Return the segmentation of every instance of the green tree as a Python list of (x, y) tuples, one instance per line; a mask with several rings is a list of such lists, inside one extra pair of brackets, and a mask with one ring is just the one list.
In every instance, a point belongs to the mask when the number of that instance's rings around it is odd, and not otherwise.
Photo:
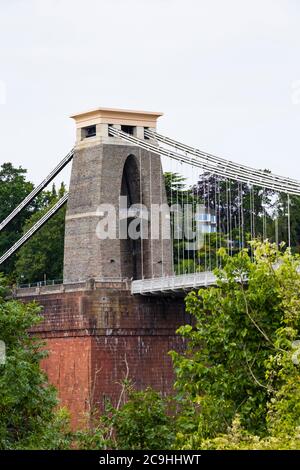
[[(26, 176), (27, 170), (20, 167), (16, 168), (10, 163), (5, 163), (1, 165), (0, 174), (0, 221), (3, 221), (22, 200), (32, 191), (34, 187), (32, 183), (26, 180)], [(21, 236), (24, 224), (28, 219), (37, 209), (39, 204), (37, 200), (36, 200), (20, 212), (17, 217), (8, 224), (0, 233), (0, 253), (5, 253)], [(6, 274), (12, 274), (14, 270), (15, 256), (14, 256), (9, 259), (1, 266), (1, 270)]]
[[(19, 283), (37, 282), (44, 280), (44, 278), (51, 280), (62, 279), (63, 273), (64, 232), (65, 224), (65, 216), (66, 208), (62, 207), (22, 248), (18, 252), (15, 270), (17, 279)], [(42, 196), (43, 198), (43, 209), (33, 214), (23, 227), (24, 234), (65, 194), (65, 186), (62, 184), (57, 194), (54, 184), (51, 192), (44, 192)]]
[(125, 382), (123, 390), (126, 394), (126, 399), (118, 406), (114, 407), (108, 403), (105, 411), (101, 417), (96, 419), (90, 429), (81, 431), (77, 433), (77, 447), (84, 449), (106, 449), (129, 450), (140, 450), (167, 449), (171, 448), (175, 441), (175, 418), (174, 414), (168, 412), (169, 400), (163, 397), (157, 392), (150, 388), (143, 391), (137, 391), (129, 384)]
[(182, 422), (189, 422), (189, 431), (180, 431), (178, 446), (186, 448), (235, 448), (240, 440), (240, 447), (259, 448), (286, 447), (290, 441), (299, 446), (300, 412), (299, 408), (300, 380), (300, 370), (298, 365), (292, 361), (293, 341), (299, 336), (300, 318), (300, 290), (299, 257), (291, 255), (289, 251), (280, 251), (273, 244), (254, 242), (254, 262), (245, 250), (231, 258), (223, 252), (225, 266), (216, 272), (218, 279), (218, 287), (191, 292), (186, 299), (187, 310), (194, 318), (196, 324), (180, 327), (179, 332), (186, 340), (188, 344), (185, 354), (172, 353), (176, 375), (176, 386), (184, 400), (194, 403), (194, 407), (200, 412)]
[(167, 413), (166, 403), (158, 392), (149, 388), (144, 391), (129, 390), (128, 400), (120, 409), (115, 412), (113, 421), (116, 441), (115, 444), (117, 449), (139, 450), (148, 449), (169, 449), (174, 439), (174, 434), (172, 431), (172, 419)]
[(41, 322), (40, 307), (34, 303), (25, 304), (18, 301), (7, 298), (8, 292), (5, 288), (3, 278), (0, 278), (0, 338), (6, 345), (6, 358), (5, 363), (0, 365), (0, 449), (30, 448), (64, 448), (67, 444), (67, 434), (63, 436), (62, 427), (67, 423), (63, 413), (55, 413), (54, 408), (57, 404), (56, 392), (53, 387), (48, 384), (46, 376), (40, 367), (40, 361), (46, 354), (43, 350), (43, 344), (29, 333), (29, 329)]
[[(192, 249), (188, 250), (188, 240), (173, 238), (173, 245), (174, 267), (177, 274), (191, 273), (206, 270), (211, 270), (220, 264), (217, 253), (220, 247), (226, 247), (231, 256), (244, 247), (249, 248), (249, 241), (255, 238), (276, 240), (276, 228), (275, 217), (278, 213), (279, 229), (278, 233), (279, 241), (288, 239), (286, 208), (284, 201), (287, 197), (286, 195), (275, 195), (274, 191), (251, 185), (230, 180), (224, 177), (205, 172), (200, 175), (196, 185), (187, 188), (186, 178), (177, 173), (166, 172), (164, 175), (167, 195), (169, 205), (179, 205), (183, 210), (184, 204), (192, 204), (195, 210), (197, 204), (202, 205), (204, 211), (215, 216), (215, 225), (209, 226), (209, 229), (215, 228), (216, 232), (203, 232), (203, 246), (195, 253)], [(292, 211), (295, 205), (295, 199), (291, 208), (292, 232), (292, 243), (295, 244), (297, 228), (299, 224), (296, 208)], [(174, 227), (176, 223), (176, 218), (172, 217)], [(204, 222), (202, 230), (205, 230), (206, 226)], [(193, 231), (197, 225), (194, 221)]]
[[(202, 203), (217, 216), (218, 230), (223, 234), (228, 234), (237, 247), (241, 244), (245, 246), (248, 240), (254, 237), (264, 239), (269, 238), (275, 240), (274, 227), (272, 216), (274, 209), (274, 199), (275, 191), (231, 180), (221, 176), (212, 174), (208, 172), (204, 172), (199, 178), (198, 182), (193, 188), (193, 192), (197, 197), (201, 199)], [(266, 169), (264, 173), (270, 173)], [(242, 234), (240, 229), (242, 226)]]
[(195, 213), (196, 204), (201, 202), (199, 198), (194, 194), (192, 189), (186, 185), (186, 178), (177, 173), (169, 172), (165, 172), (164, 176), (168, 205), (173, 207), (176, 210), (171, 213), (173, 244), (173, 251), (174, 269), (176, 274), (195, 273), (199, 268), (196, 259), (200, 258), (195, 256), (194, 251), (187, 249), (187, 241), (183, 238), (177, 238), (174, 234), (178, 233), (176, 225), (180, 225), (183, 230), (183, 218), (177, 217), (175, 214), (179, 205), (179, 209), (183, 213), (185, 205), (191, 204)]
[(182, 204), (186, 203), (186, 201), (191, 195), (191, 191), (187, 190), (185, 180), (186, 182), (186, 178), (181, 175), (177, 173), (169, 172), (165, 172), (164, 177), (167, 199), (169, 205), (176, 204)]
[[(279, 240), (288, 240), (289, 234), (289, 228), (290, 230), (291, 246), (294, 252), (300, 252), (300, 197), (291, 195), (289, 197), (287, 194), (281, 193), (277, 198), (275, 206), (278, 219), (277, 221), (278, 227), (278, 232)], [(289, 219), (290, 217), (290, 228), (288, 225)]]

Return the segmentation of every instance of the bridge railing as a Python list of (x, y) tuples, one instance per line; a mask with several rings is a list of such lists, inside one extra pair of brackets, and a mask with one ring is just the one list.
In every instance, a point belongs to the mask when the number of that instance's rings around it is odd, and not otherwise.
[(204, 287), (214, 285), (216, 284), (216, 277), (213, 272), (199, 272), (201, 273), (188, 274), (165, 277), (148, 279), (138, 280), (132, 281), (131, 290), (131, 294), (146, 294), (151, 293), (153, 294), (161, 292), (183, 292), (186, 290), (190, 290), (194, 288)]

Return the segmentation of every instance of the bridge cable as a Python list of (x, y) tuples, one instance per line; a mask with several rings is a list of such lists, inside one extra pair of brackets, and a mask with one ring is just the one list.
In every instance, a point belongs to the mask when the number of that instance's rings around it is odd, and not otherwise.
[(194, 166), (192, 166), (192, 171), (191, 169), (192, 175), (192, 180), (191, 178), (192, 186), (192, 207), (191, 205), (192, 211), (192, 222), (191, 220), (192, 225), (193, 243), (192, 241), (193, 253), (193, 264), (194, 268), (193, 269), (194, 273), (195, 273), (197, 269), (196, 264), (196, 251), (197, 247), (196, 240), (197, 242), (197, 237), (196, 220), (195, 222), (196, 214), (197, 202), (197, 198), (195, 198), (194, 187), (194, 179), (193, 181), (194, 173)]
[(229, 244), (230, 246), (229, 239), (229, 193), (228, 180), (226, 177), (226, 216), (227, 234), (227, 250), (229, 256)]
[(252, 186), (250, 186), (249, 189), (249, 203), (250, 207), (249, 208), (250, 222), (250, 226), (251, 240), (253, 237), (253, 233), (252, 216), (252, 195), (251, 190), (252, 192)]
[(232, 200), (231, 193), (231, 180), (229, 180), (229, 223), (230, 241), (230, 254), (232, 257), (233, 245), (232, 228), (232, 209), (231, 198)]
[(68, 198), (68, 193), (66, 193), (56, 204), (29, 229), (10, 249), (0, 257), (0, 265), (9, 258), (28, 240), (50, 219), (54, 216), (59, 209), (67, 202)]
[(217, 182), (215, 176), (214, 179), (214, 215), (215, 219), (214, 219), (216, 224), (215, 227), (215, 266), (217, 269), (218, 265), (218, 228), (217, 209)]
[(172, 275), (176, 274), (175, 273), (174, 266), (174, 242), (175, 244), (174, 235), (174, 228), (175, 230), (174, 224), (175, 222), (174, 217), (175, 217), (173, 201), (173, 161), (171, 158), (170, 173), (170, 209), (171, 207), (170, 214), (170, 219), (171, 239), (171, 253), (172, 271)]
[(239, 246), (239, 250), (241, 250), (241, 194), (240, 183), (238, 183), (238, 187), (237, 206), (237, 216), (238, 230)]
[[(219, 228), (220, 234), (219, 238), (220, 238), (219, 242), (220, 244), (220, 248), (221, 248), (223, 243), (222, 230), (222, 216), (221, 197), (221, 190), (220, 183), (220, 179), (218, 176), (218, 197), (219, 215)], [(222, 258), (220, 258), (220, 268), (222, 264)]]
[[(260, 178), (256, 177), (259, 172), (253, 170), (256, 176), (254, 178), (237, 171), (235, 172), (230, 168), (231, 162), (227, 163), (226, 169), (219, 166), (213, 167), (208, 159), (205, 161), (200, 161), (189, 156), (178, 153), (178, 146), (176, 146), (176, 153), (153, 145), (149, 146), (149, 144), (143, 141), (111, 127), (110, 134), (128, 141), (157, 154), (162, 155), (179, 160), (181, 164), (186, 163), (199, 167), (203, 170), (209, 171), (222, 177), (226, 177), (226, 183), (228, 186), (228, 180), (234, 180), (242, 183), (246, 183), (249, 188), (250, 220), (250, 226), (252, 238), (256, 237), (256, 216), (255, 197), (256, 191), (254, 186), (271, 189), (273, 191), (281, 191), (287, 194), (300, 194), (300, 183), (295, 180), (279, 177), (273, 175), (267, 176), (264, 172), (260, 171)], [(227, 246), (228, 252), (232, 251), (232, 247), (229, 251), (229, 238), (232, 227), (231, 221), (227, 219)], [(228, 211), (229, 201), (228, 201), (226, 210)], [(229, 198), (228, 191), (225, 198)], [(273, 179), (270, 183), (270, 178)], [(231, 225), (228, 227), (228, 222)]]
[(240, 217), (240, 229), (241, 247), (241, 251), (244, 247), (244, 235), (243, 216), (243, 185), (244, 184), (240, 183), (240, 209), (239, 213)]
[[(180, 212), (179, 209), (179, 186), (181, 189), (180, 182), (177, 186), (176, 197), (177, 206), (176, 217), (176, 224), (177, 244), (177, 266), (178, 274), (181, 274), (180, 255), (180, 246), (179, 229), (181, 229), (181, 234), (182, 232), (182, 212), (180, 207)], [(178, 161), (176, 160), (177, 171), (178, 169)]]
[(245, 231), (244, 222), (244, 196), (243, 183), (241, 183), (241, 219), (242, 237), (242, 248), (246, 247), (245, 246), (245, 238), (244, 229)]
[(153, 262), (154, 264), (153, 255), (153, 213), (152, 202), (153, 204), (152, 197), (152, 153), (150, 153), (149, 164), (150, 179), (149, 183), (150, 201), (149, 200), (150, 206), (150, 249), (151, 269), (152, 279), (154, 276), (154, 272), (153, 267), (154, 269)]
[(219, 175), (223, 177), (225, 176), (235, 181), (241, 181), (248, 184), (254, 184), (274, 190), (288, 192), (295, 195), (300, 195), (300, 182), (292, 187), (278, 180), (269, 181), (261, 176), (259, 178), (246, 175), (231, 168), (229, 164), (225, 166), (215, 166), (207, 159), (204, 161), (199, 159), (199, 155), (195, 158), (182, 154), (178, 154), (160, 147), (159, 148), (155, 145), (135, 137), (115, 128), (109, 127), (109, 134), (116, 137), (117, 137), (139, 146), (149, 151), (159, 155), (163, 155), (172, 158), (178, 159), (183, 162), (190, 164), (194, 162), (195, 166)]
[(185, 212), (186, 226), (186, 230), (187, 240), (186, 244), (187, 250), (187, 266), (188, 274), (190, 274), (190, 222), (189, 218), (190, 216), (190, 209), (189, 204), (190, 200), (189, 193), (190, 193), (189, 188), (189, 183), (188, 179), (189, 175), (189, 167), (188, 166), (187, 171), (186, 196), (186, 206), (184, 212)]
[(52, 181), (61, 171), (72, 159), (74, 155), (74, 147), (59, 163), (49, 174), (37, 187), (33, 189), (15, 209), (0, 223), (0, 231), (11, 221), (15, 218), (18, 213), (24, 208), (29, 205), (32, 200)]
[(276, 210), (275, 227), (275, 239), (277, 247), (279, 247), (279, 219), (278, 221), (279, 217), (278, 200), (278, 198), (277, 197), (276, 204)]
[(196, 190), (197, 204), (198, 208), (196, 224), (197, 240), (197, 260), (198, 270), (201, 271), (201, 251), (203, 239), (203, 234), (200, 232), (201, 228), (201, 219), (200, 221), (201, 215), (201, 210), (202, 200), (201, 202), (200, 199), (200, 176), (199, 174), (197, 175)]
[(160, 186), (160, 201), (161, 209), (160, 214), (161, 234), (161, 275), (163, 278), (164, 274), (164, 245), (165, 227), (166, 221), (165, 219), (166, 215), (164, 211), (163, 204), (163, 189), (164, 179), (162, 165), (161, 159), (160, 158), (159, 165)]
[[(253, 200), (252, 196), (253, 188), (251, 184), (250, 186), (249, 196), (250, 204), (250, 224), (251, 240), (255, 239), (254, 238), (253, 218)], [(251, 246), (251, 257), (253, 260), (253, 250)]]
[(160, 134), (152, 130), (148, 129), (144, 132), (146, 136), (154, 138), (159, 142), (163, 143), (166, 145), (173, 147), (204, 159), (207, 163), (211, 163), (215, 165), (223, 165), (225, 170), (229, 167), (233, 170), (235, 174), (238, 174), (258, 185), (268, 183), (270, 188), (272, 189), (272, 184), (281, 183), (279, 184), (290, 185), (290, 189), (298, 191), (300, 186), (300, 181), (267, 172), (263, 170), (258, 170), (244, 165), (238, 164), (234, 162), (208, 153), (192, 147)]
[[(186, 189), (185, 186), (186, 186), (184, 182), (183, 187), (181, 202), (182, 220), (183, 224), (182, 231), (183, 229), (182, 238), (182, 263), (181, 261), (182, 269), (182, 274), (186, 274), (185, 269), (185, 246), (186, 240), (185, 235), (186, 237), (185, 217), (184, 209), (185, 201), (185, 193)], [(180, 173), (181, 175), (183, 174), (182, 167), (183, 163), (184, 162), (180, 161), (180, 168), (181, 168)]]
[(143, 196), (142, 189), (143, 185), (142, 178), (142, 165), (141, 148), (139, 148), (139, 166), (140, 164), (139, 173), (140, 173), (139, 177), (140, 181), (140, 234), (141, 240), (140, 240), (141, 260), (141, 278), (144, 279), (144, 269), (143, 250), (143, 239), (144, 235), (143, 231), (144, 225), (143, 204)]
[(241, 236), (241, 185), (239, 182), (237, 190), (238, 191), (237, 200), (237, 206), (238, 208), (237, 215), (238, 235), (239, 241), (239, 251), (240, 251), (242, 247)]
[(289, 249), (291, 246), (291, 226), (290, 209), (290, 196), (288, 193), (287, 197), (288, 209), (288, 243)]
[[(256, 236), (256, 216), (255, 199), (256, 201), (255, 194), (255, 189), (253, 186), (252, 195), (252, 199), (253, 217), (253, 237), (255, 240)], [(258, 196), (258, 191), (257, 194)]]
[(207, 265), (206, 246), (206, 178), (204, 175), (203, 182), (203, 194), (204, 210), (202, 226), (203, 236), (204, 258), (204, 267), (205, 273), (207, 270)]
[(211, 231), (212, 227), (211, 212), (211, 196), (210, 192), (211, 190), (210, 180), (211, 174), (210, 176), (209, 174), (207, 183), (208, 205), (208, 217), (209, 221), (208, 230), (208, 266), (210, 272), (211, 270)]
[(267, 238), (267, 215), (266, 208), (267, 196), (265, 188), (263, 191), (262, 201), (263, 209), (263, 240), (264, 242)]

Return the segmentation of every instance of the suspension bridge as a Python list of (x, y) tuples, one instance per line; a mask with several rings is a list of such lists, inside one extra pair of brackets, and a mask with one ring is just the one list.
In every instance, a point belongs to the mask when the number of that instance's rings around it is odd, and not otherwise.
[[(291, 214), (294, 198), (300, 195), (300, 181), (277, 175), (262, 169), (255, 169), (203, 151), (158, 133), (156, 129), (156, 122), (161, 113), (152, 113), (101, 108), (73, 116), (77, 129), (77, 138), (75, 146), (50, 173), (0, 224), (0, 232), (69, 164), (73, 160), (70, 190), (0, 258), (0, 265), (12, 256), (52, 218), (63, 205), (67, 203), (64, 273), (64, 283), (75, 284), (92, 278), (98, 280), (113, 279), (118, 280), (131, 279), (131, 293), (147, 295), (183, 292), (197, 287), (213, 285), (216, 281), (213, 269), (221, 265), (220, 247), (232, 255), (244, 248), (255, 238), (269, 239), (278, 244), (284, 241), (288, 246), (297, 243), (293, 240)], [(117, 226), (119, 236), (99, 238), (99, 223), (106, 215), (102, 204), (112, 204), (119, 212), (119, 219), (113, 223)], [(159, 216), (158, 228), (153, 225), (155, 206), (166, 208)], [(132, 222), (138, 230), (138, 237), (129, 240), (128, 229)], [(126, 197), (128, 201), (124, 216), (118, 206), (120, 196)], [(123, 226), (128, 237), (119, 237)]]

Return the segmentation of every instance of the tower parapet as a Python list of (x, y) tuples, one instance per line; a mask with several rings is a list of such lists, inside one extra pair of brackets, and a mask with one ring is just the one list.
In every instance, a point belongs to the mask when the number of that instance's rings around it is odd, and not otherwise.
[(124, 143), (117, 138), (109, 136), (108, 128), (111, 126), (129, 133), (139, 138), (144, 139), (144, 129), (151, 129), (156, 130), (157, 120), (164, 113), (156, 112), (139, 111), (105, 108), (97, 108), (92, 110), (73, 115), (70, 117), (76, 121), (76, 146), (79, 148), (101, 144), (117, 144), (121, 145)]

